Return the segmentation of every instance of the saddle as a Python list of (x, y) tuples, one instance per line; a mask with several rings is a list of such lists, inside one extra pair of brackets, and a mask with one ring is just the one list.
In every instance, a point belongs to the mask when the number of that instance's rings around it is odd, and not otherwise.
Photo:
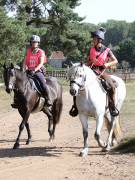
[[(107, 91), (111, 90), (111, 86), (107, 83), (107, 81), (101, 78), (100, 79), (101, 85), (106, 92), (109, 92)], [(114, 80), (112, 80), (115, 86), (116, 89), (118, 87), (118, 83)]]
[(30, 83), (32, 88), (37, 91), (41, 96), (42, 94), (42, 92), (43, 90), (38, 79), (37, 80), (34, 76), (28, 75)]

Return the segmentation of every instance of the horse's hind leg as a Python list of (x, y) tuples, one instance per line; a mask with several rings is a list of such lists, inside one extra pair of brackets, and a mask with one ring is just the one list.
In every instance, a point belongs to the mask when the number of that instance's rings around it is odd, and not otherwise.
[[(110, 116), (106, 115), (105, 116), (105, 122), (108, 132), (109, 133), (110, 133), (111, 127), (111, 116), (109, 115)], [(115, 132), (113, 132), (112, 137), (112, 141), (110, 143), (111, 146), (113, 146), (117, 144), (117, 137), (115, 136), (117, 136)]]
[[(109, 134), (107, 142), (107, 145), (105, 149), (107, 151), (109, 151), (111, 147), (112, 143), (114, 143), (114, 138), (113, 140), (114, 136), (116, 140), (116, 135), (118, 136), (120, 133), (120, 129), (119, 122), (118, 118), (120, 117), (111, 117), (111, 125)], [(116, 131), (115, 133), (116, 130), (118, 134), (116, 134), (115, 136)]]
[(53, 140), (55, 137), (55, 130), (56, 124), (54, 124), (53, 118), (50, 118), (48, 124), (48, 129), (49, 137), (50, 135), (49, 141)]
[(56, 124), (59, 122), (62, 110), (63, 105), (62, 101), (62, 97), (60, 98), (58, 98), (54, 103), (52, 111), (53, 116), (50, 120), (49, 118), (49, 122), (48, 131), (50, 136), (50, 140), (53, 140), (55, 137), (55, 132)]
[(27, 131), (28, 137), (27, 141), (26, 142), (27, 146), (31, 141), (32, 136), (30, 130), (28, 121), (27, 123), (26, 121), (25, 126)]
[(43, 112), (47, 115), (49, 121), (48, 124), (48, 132), (50, 137), (49, 140), (55, 139), (54, 138), (54, 134), (55, 128), (53, 126), (53, 115), (49, 113), (44, 109), (43, 108)]
[(99, 146), (103, 148), (106, 147), (106, 143), (101, 140), (101, 129), (103, 125), (104, 118), (103, 114), (102, 114), (98, 116), (96, 121), (96, 125), (95, 138), (97, 141)]
[(88, 116), (81, 114), (79, 114), (79, 118), (81, 122), (82, 126), (83, 134), (84, 141), (84, 145), (83, 149), (80, 153), (80, 156), (85, 157), (88, 153)]

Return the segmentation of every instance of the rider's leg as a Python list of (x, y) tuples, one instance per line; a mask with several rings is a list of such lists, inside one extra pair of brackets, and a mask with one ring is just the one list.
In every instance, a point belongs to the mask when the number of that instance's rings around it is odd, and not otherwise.
[(50, 97), (49, 89), (46, 83), (45, 77), (42, 72), (36, 72), (35, 74), (36, 78), (40, 81), (41, 88), (43, 89), (42, 94), (43, 96), (46, 100), (46, 105), (48, 106), (52, 106), (52, 101)]
[(109, 84), (110, 88), (108, 91), (109, 95), (109, 104), (111, 111), (112, 112), (110, 112), (112, 116), (116, 116), (120, 113), (119, 112), (115, 106), (115, 85), (111, 77), (106, 73), (105, 72), (102, 76), (107, 82)]

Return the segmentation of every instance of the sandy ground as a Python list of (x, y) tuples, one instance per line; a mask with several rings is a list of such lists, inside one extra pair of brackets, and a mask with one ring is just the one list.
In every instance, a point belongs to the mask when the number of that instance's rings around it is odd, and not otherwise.
[[(48, 141), (49, 137), (47, 130), (48, 122), (47, 117), (43, 113), (39, 113), (31, 115), (29, 121), (32, 134), (32, 143), (29, 145), (25, 145), (25, 141), (27, 136), (25, 129), (21, 138), (21, 144), (20, 149), (16, 150), (12, 149), (16, 137), (18, 133), (18, 128), (21, 118), (17, 111), (9, 107), (5, 110), (0, 112), (0, 180), (67, 180), (131, 180), (135, 180), (135, 154), (129, 153), (124, 154), (118, 153), (106, 153), (101, 151), (101, 148), (99, 148), (94, 138), (95, 124), (94, 120), (89, 121), (89, 155), (85, 158), (80, 157), (79, 154), (83, 145), (82, 132), (81, 125), (78, 117), (74, 118), (70, 117), (68, 113), (72, 103), (72, 100), (68, 92), (65, 92), (63, 96), (64, 101), (64, 105), (62, 114), (60, 122), (57, 126), (56, 131), (56, 138), (52, 143)], [(135, 126), (132, 123), (135, 125), (135, 121), (129, 122), (125, 117), (121, 115), (122, 121), (122, 127), (124, 136), (135, 134), (134, 130)], [(105, 138), (106, 128), (103, 128), (102, 133)]]

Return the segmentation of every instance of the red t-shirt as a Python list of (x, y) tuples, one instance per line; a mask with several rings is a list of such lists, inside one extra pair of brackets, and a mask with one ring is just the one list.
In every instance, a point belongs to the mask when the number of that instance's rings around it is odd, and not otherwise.
[(44, 63), (48, 62), (47, 61), (47, 57), (46, 59), (45, 52), (41, 49), (39, 48), (37, 52), (33, 54), (32, 51), (32, 49), (30, 48), (28, 48), (26, 54), (26, 59), (25, 63), (26, 61), (26, 66), (27, 66), (29, 70), (34, 70), (40, 63), (40, 57), (43, 56), (44, 56)]

